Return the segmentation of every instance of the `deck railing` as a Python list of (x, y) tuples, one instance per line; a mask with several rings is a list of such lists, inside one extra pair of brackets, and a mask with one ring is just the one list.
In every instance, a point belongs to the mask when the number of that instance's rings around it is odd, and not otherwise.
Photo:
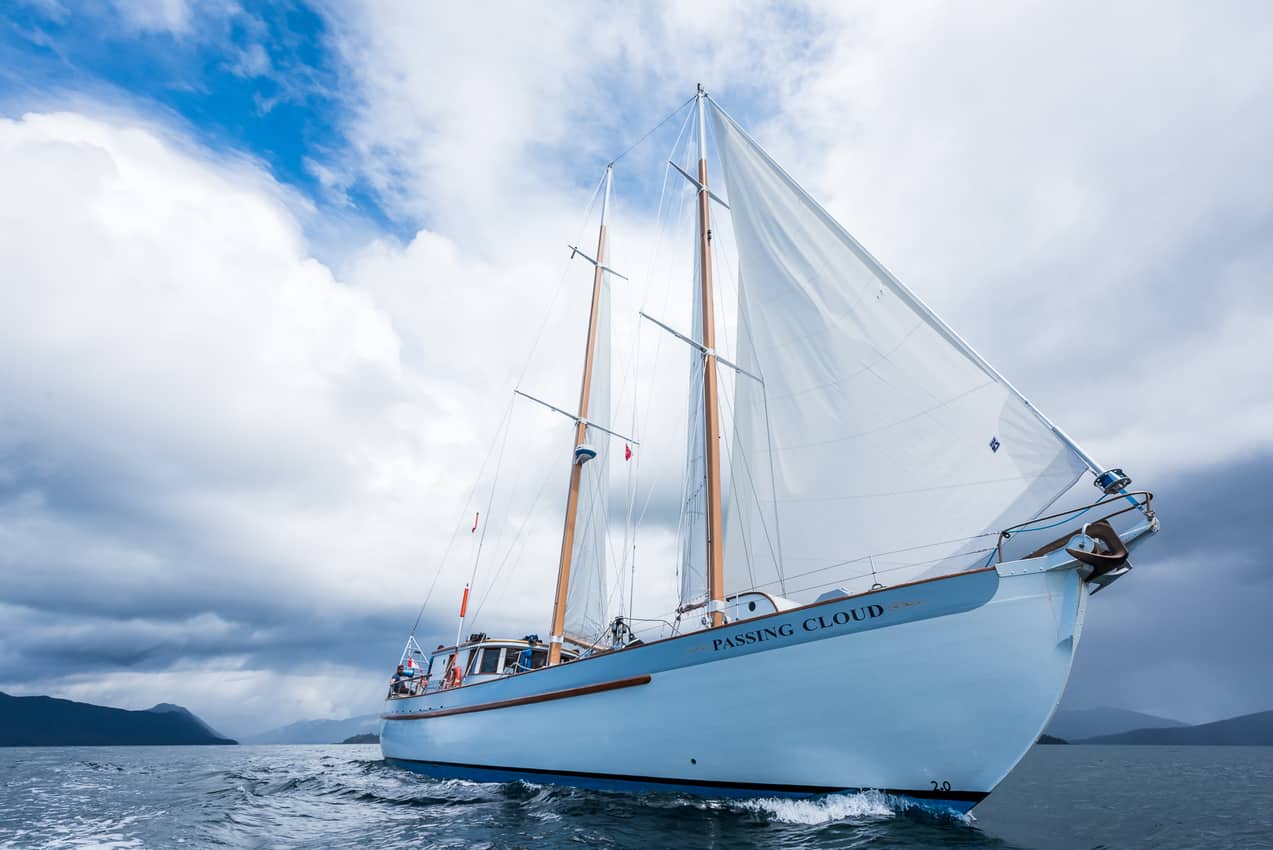
[[(1152, 520), (1154, 516), (1151, 504), (1153, 496), (1151, 492), (1142, 490), (1112, 495), (1091, 504), (1044, 516), (1012, 526), (1000, 532), (996, 546), (998, 563), (1003, 563), (1003, 544), (1015, 535), (1036, 532), (1059, 527), (1074, 521), (1099, 507), (1117, 502), (1127, 503), (1118, 509), (1093, 518), (1085, 519), (1085, 525), (1109, 519), (1136, 510), (1144, 511), (1147, 519)], [(1076, 532), (1072, 530), (1052, 543), (1065, 541)]]

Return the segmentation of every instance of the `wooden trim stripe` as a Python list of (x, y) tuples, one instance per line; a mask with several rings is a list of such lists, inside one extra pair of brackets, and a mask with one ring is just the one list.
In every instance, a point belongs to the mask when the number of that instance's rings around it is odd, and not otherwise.
[(432, 718), (486, 711), (516, 706), (557, 700), (648, 684), (652, 678), (648, 673), (637, 676), (590, 685), (553, 691), (517, 698), (481, 703), (476, 705), (437, 709), (423, 712), (381, 714), (383, 720), (402, 720)]

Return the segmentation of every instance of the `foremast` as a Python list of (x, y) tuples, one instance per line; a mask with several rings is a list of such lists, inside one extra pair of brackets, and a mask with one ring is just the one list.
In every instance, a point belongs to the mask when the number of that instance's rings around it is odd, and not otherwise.
[(700, 266), (700, 285), (703, 358), (703, 395), (705, 436), (704, 449), (706, 473), (706, 506), (708, 610), (712, 627), (724, 624), (723, 528), (719, 426), (719, 395), (717, 361), (715, 346), (715, 320), (712, 267), (705, 110), (707, 97), (700, 83), (696, 98), (698, 133), (698, 205)]
[[(584, 459), (576, 452), (572, 457), (572, 462), (549, 642), (549, 666), (560, 662), (565, 625), (566, 610), (578, 514), (580, 487)], [(583, 447), (588, 424), (589, 405), (597, 343), (599, 311), (602, 292), (606, 245), (607, 227), (606, 222), (611, 192), (613, 164), (605, 172), (600, 221), (581, 391), (575, 430), (575, 447)]]

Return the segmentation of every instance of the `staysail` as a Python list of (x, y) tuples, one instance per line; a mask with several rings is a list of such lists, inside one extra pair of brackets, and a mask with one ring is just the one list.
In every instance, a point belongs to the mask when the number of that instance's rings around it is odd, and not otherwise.
[(979, 565), (995, 539), (976, 537), (1034, 517), (1074, 484), (1085, 467), (1080, 455), (788, 176), (733, 120), (713, 104), (712, 121), (728, 194), (738, 252), (739, 281), (738, 362), (764, 381), (737, 376), (731, 471), (733, 482), (726, 528), (726, 592), (757, 588), (800, 599), (840, 586), (861, 589), (875, 582), (890, 584)]
[[(596, 456), (582, 464), (577, 516), (566, 602), (565, 635), (590, 644), (604, 633), (609, 622), (606, 574), (606, 559), (608, 508), (610, 434), (589, 426), (585, 431), (585, 443), (596, 450)], [(610, 302), (610, 274), (602, 272), (597, 311), (596, 345), (589, 392), (588, 419), (606, 427), (610, 427), (611, 353)]]

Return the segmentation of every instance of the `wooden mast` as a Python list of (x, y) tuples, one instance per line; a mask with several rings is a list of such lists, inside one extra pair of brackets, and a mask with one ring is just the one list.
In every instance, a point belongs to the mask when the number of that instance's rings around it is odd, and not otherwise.
[[(567, 598), (577, 520), (582, 464), (572, 451), (572, 462), (557, 581), (549, 644), (549, 665), (558, 665), (561, 655)], [(591, 305), (574, 447), (584, 444), (598, 329), (598, 316), (603, 280), (603, 265), (605, 261), (606, 221), (612, 182), (612, 164), (606, 169), (593, 283)]]
[(699, 150), (698, 176), (699, 188), (698, 196), (702, 331), (704, 354), (703, 374), (705, 438), (708, 609), (713, 627), (724, 624), (723, 530), (720, 459), (718, 383), (712, 279), (711, 247), (705, 114), (706, 96), (700, 83), (698, 87), (697, 102)]

